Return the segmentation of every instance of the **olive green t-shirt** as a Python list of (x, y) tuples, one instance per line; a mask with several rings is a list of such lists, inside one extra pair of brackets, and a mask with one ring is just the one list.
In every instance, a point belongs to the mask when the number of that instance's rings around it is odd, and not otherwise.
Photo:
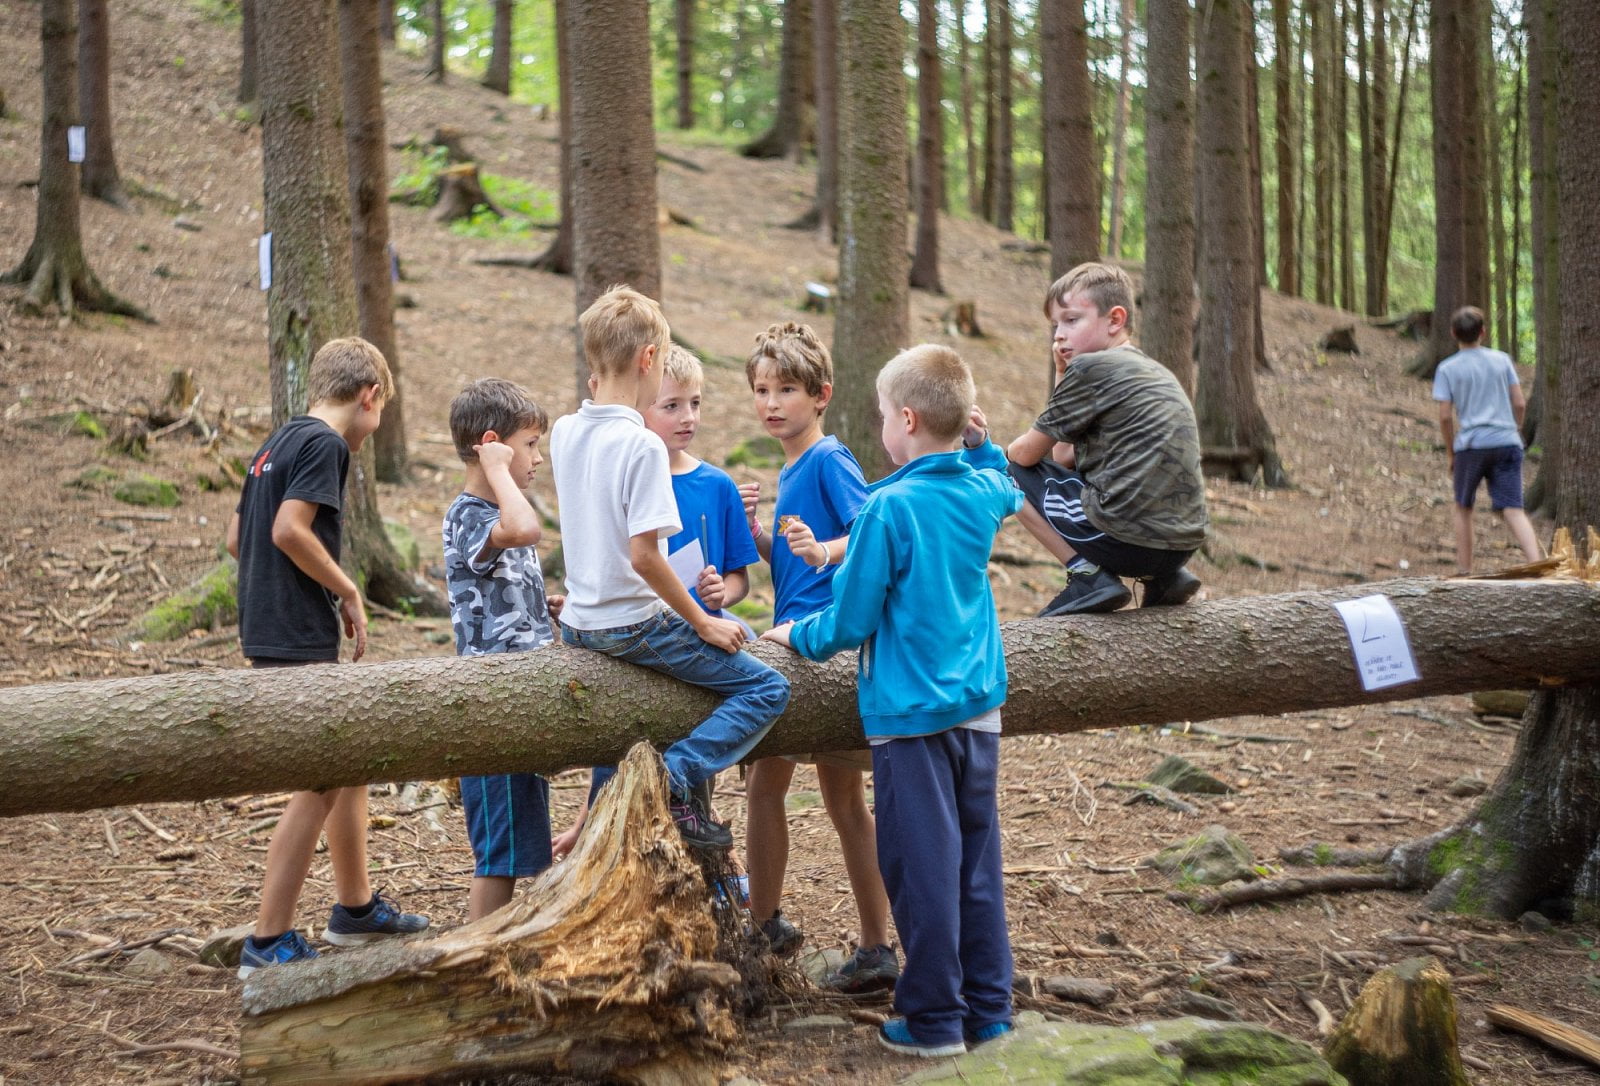
[(1160, 550), (1194, 550), (1204, 542), (1207, 524), (1197, 422), (1193, 409), (1181, 386), (1167, 369), (1132, 346), (1121, 346), (1073, 358), (1034, 427), (1057, 441), (1071, 442), (1075, 445), (1077, 470), (1085, 479), (1083, 505), (1088, 521), (1120, 541)]

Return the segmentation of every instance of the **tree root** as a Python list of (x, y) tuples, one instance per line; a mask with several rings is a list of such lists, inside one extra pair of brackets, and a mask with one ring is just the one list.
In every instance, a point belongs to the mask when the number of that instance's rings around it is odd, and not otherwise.
[(21, 307), (32, 314), (44, 314), (54, 301), (64, 318), (75, 319), (78, 310), (116, 314), (154, 324), (156, 319), (142, 308), (105, 288), (82, 260), (63, 259), (51, 250), (40, 255), (35, 247), (14, 270), (0, 277), (0, 284), (28, 284)]
[(1265, 880), (1228, 887), (1212, 893), (1196, 895), (1183, 891), (1171, 891), (1166, 896), (1169, 901), (1187, 906), (1199, 913), (1209, 913), (1231, 908), (1235, 905), (1266, 901), (1278, 901), (1319, 893), (1393, 889), (1405, 889), (1393, 873), (1377, 874), (1346, 873), (1318, 876)]

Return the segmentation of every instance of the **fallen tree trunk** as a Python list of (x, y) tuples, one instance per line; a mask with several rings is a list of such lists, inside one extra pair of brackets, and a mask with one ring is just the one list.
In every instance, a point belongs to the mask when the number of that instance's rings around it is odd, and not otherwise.
[(239, 1070), (245, 1082), (358, 1084), (473, 1077), (512, 1071), (575, 1075), (588, 1079), (661, 1084), (716, 1083), (718, 1059), (737, 1035), (729, 999), (742, 980), (734, 966), (713, 959), (719, 938), (701, 868), (684, 847), (668, 813), (665, 773), (658, 758), (641, 744), (629, 754), (614, 782), (602, 792), (571, 858), (535, 878), (505, 909), (434, 938), (386, 944), (256, 973), (243, 988)]
[[(286, 670), (237, 670), (0, 689), (0, 815), (86, 809), (138, 802), (193, 800), (246, 793), (517, 770), (546, 772), (615, 761), (637, 740), (663, 745), (685, 734), (713, 705), (712, 695), (597, 654), (556, 647), (529, 654), (316, 666)], [(1412, 580), (1311, 592), (1229, 599), (1182, 607), (1003, 624), (1010, 679), (1004, 726), (1009, 734), (1052, 732), (1306, 710), (1497, 688), (1600, 681), (1600, 587), (1565, 581)], [(794, 686), (788, 709), (757, 755), (849, 748), (861, 744), (853, 653), (814, 665), (766, 642), (753, 651), (783, 669)], [(1420, 680), (1371, 692), (1361, 690), (1347, 634), (1332, 603), (1377, 592), (1391, 598), (1407, 628)]]

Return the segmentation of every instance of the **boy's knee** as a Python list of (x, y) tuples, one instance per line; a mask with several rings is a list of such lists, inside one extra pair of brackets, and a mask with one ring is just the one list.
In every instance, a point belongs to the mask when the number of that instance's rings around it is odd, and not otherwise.
[(788, 679), (773, 669), (757, 692), (757, 696), (764, 708), (769, 710), (775, 716), (783, 712), (789, 701), (791, 689)]

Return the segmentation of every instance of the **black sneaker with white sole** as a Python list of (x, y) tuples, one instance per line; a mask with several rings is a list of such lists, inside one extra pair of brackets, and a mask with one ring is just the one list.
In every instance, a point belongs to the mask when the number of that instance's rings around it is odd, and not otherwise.
[(1185, 568), (1181, 567), (1172, 573), (1161, 576), (1144, 579), (1145, 589), (1140, 607), (1175, 606), (1184, 604), (1194, 597), (1202, 585), (1201, 580)]
[(1068, 569), (1068, 584), (1040, 613), (1037, 617), (1054, 617), (1072, 614), (1103, 613), (1117, 610), (1131, 600), (1132, 593), (1119, 578), (1098, 567), (1091, 573)]

